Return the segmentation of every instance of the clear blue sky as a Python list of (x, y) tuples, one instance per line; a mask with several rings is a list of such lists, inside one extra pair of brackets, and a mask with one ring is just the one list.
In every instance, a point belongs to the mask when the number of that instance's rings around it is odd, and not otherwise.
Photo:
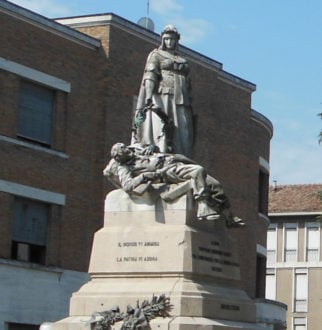
[[(177, 26), (182, 36), (180, 43), (222, 63), (225, 70), (257, 85), (257, 90), (253, 93), (252, 107), (270, 119), (274, 126), (274, 135), (271, 145), (271, 183), (275, 180), (280, 184), (322, 183), (322, 145), (319, 146), (317, 137), (322, 126), (322, 121), (317, 115), (322, 109), (322, 0), (274, 0), (268, 1), (248, 0), (149, 0), (149, 17), (155, 22), (155, 31), (159, 33), (166, 24), (171, 23)], [(13, 2), (50, 18), (112, 12), (134, 22), (147, 15), (147, 0), (14, 0)]]

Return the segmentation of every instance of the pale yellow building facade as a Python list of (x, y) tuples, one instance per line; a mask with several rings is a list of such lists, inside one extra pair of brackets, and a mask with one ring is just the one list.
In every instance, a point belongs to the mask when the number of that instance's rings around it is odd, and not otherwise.
[(287, 330), (315, 330), (322, 329), (322, 262), (321, 239), (321, 224), (317, 219), (322, 213), (322, 203), (318, 192), (322, 190), (322, 184), (314, 185), (292, 185), (271, 187), (269, 197), (269, 217), (271, 222), (267, 235), (267, 260), (266, 283), (266, 298), (282, 302), (288, 305), (287, 320)]

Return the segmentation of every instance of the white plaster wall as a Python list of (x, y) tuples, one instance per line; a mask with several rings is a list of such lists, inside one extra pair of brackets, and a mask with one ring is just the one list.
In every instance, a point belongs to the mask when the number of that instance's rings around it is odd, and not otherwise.
[(9, 322), (31, 324), (40, 324), (46, 321), (57, 321), (69, 315), (69, 301), (73, 292), (77, 291), (83, 284), (89, 280), (89, 275), (85, 273), (44, 266), (3, 259), (0, 259), (0, 329), (6, 329), (6, 323)]

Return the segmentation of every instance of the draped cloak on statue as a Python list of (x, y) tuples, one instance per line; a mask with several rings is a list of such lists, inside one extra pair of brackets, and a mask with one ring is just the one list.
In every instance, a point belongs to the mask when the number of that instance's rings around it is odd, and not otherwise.
[[(189, 67), (187, 61), (176, 53), (161, 49), (161, 47), (152, 51), (148, 56), (140, 90), (137, 104), (135, 120), (143, 114), (143, 118), (140, 123), (134, 123), (132, 139), (132, 144), (138, 143), (142, 145), (154, 145), (158, 146), (161, 152), (167, 152), (183, 154), (191, 157), (193, 140), (193, 122), (189, 91), (190, 91), (190, 81), (188, 77)], [(145, 85), (147, 80), (152, 80), (155, 85), (152, 98), (152, 104), (147, 110), (146, 103), (146, 96)]]

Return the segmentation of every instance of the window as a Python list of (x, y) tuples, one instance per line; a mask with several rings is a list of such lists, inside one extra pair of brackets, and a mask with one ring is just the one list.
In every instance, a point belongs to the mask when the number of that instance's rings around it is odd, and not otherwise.
[(22, 198), (16, 198), (14, 202), (14, 215), (12, 231), (12, 246), (11, 255), (13, 259), (41, 264), (45, 264), (45, 258), (47, 239), (47, 225), (49, 210), (49, 205), (44, 203)]
[(18, 127), (17, 136), (46, 145), (51, 145), (52, 139), (52, 121), (55, 91), (51, 89), (26, 81), (22, 81), (21, 86), (19, 104)]
[(266, 258), (263, 256), (259, 254), (257, 254), (256, 265), (256, 298), (264, 298), (265, 296), (265, 282), (266, 264)]
[(297, 226), (296, 222), (293, 224), (285, 224), (284, 233), (284, 261), (288, 262), (291, 261), (297, 261), (298, 238)]
[(307, 325), (306, 318), (302, 317), (294, 317), (293, 320), (293, 330), (305, 330), (307, 329)]
[(10, 330), (39, 330), (39, 325), (24, 324), (20, 323), (10, 323), (6, 324), (8, 325), (7, 329)]
[(296, 269), (295, 271), (294, 296), (294, 311), (297, 312), (307, 312), (308, 289), (308, 277), (307, 270), (305, 269)]
[(266, 274), (266, 288), (265, 295), (266, 299), (276, 300), (276, 277), (275, 270), (273, 269), (267, 269)]
[(267, 214), (268, 210), (268, 195), (269, 179), (269, 175), (263, 171), (261, 169), (259, 172), (258, 197), (258, 212), (265, 214)]
[(309, 261), (319, 261), (320, 247), (320, 229), (318, 224), (316, 223), (307, 223), (306, 226), (306, 260)]
[(270, 264), (274, 263), (276, 262), (276, 258), (277, 240), (277, 229), (276, 225), (270, 225), (267, 232), (267, 263)]

